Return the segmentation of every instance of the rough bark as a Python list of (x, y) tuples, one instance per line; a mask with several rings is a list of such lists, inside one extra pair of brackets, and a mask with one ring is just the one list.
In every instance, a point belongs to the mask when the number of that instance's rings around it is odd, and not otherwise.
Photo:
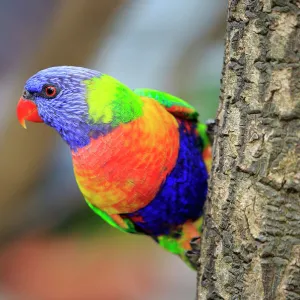
[(198, 299), (263, 299), (267, 300), (286, 299), (300, 299), (300, 62), (300, 0), (229, 0), (225, 55), (221, 88), (220, 106), (217, 115), (218, 128), (213, 149), (214, 160), (210, 182), (198, 277)]

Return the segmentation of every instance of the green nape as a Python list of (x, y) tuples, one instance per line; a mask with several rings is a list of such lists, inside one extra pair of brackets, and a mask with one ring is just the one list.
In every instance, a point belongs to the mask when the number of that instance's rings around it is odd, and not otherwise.
[(89, 115), (92, 122), (97, 124), (101, 123), (110, 124), (113, 128), (123, 123), (127, 123), (136, 119), (143, 114), (143, 100), (129, 88), (111, 76), (103, 74), (99, 77), (95, 77), (84, 81), (87, 88), (87, 101), (89, 109)]

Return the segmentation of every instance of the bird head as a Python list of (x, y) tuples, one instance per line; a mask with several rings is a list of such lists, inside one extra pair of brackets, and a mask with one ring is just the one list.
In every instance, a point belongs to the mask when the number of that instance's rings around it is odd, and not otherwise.
[(91, 137), (99, 136), (101, 134), (105, 134), (122, 123), (129, 122), (141, 115), (141, 109), (142, 103), (139, 97), (133, 93), (133, 91), (115, 79), (109, 76), (96, 71), (80, 67), (65, 66), (53, 67), (40, 71), (27, 80), (23, 93), (17, 106), (17, 116), (21, 125), (26, 128), (25, 121), (41, 122), (53, 127), (72, 148), (76, 148), (84, 146), (88, 144)]

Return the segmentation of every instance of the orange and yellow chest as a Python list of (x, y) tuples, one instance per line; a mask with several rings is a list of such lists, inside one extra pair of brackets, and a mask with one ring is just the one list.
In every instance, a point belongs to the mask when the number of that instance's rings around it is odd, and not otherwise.
[(109, 214), (131, 213), (145, 206), (154, 198), (165, 179), (175, 166), (178, 154), (179, 146), (179, 134), (177, 120), (158, 103), (148, 98), (144, 98), (143, 115), (134, 121), (119, 126), (106, 135), (91, 140), (90, 144), (72, 153), (75, 177), (81, 191), (86, 199), (95, 206)]

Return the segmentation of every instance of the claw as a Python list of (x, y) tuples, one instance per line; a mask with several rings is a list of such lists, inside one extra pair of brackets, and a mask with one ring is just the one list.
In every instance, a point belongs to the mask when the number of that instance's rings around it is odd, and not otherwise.
[(191, 250), (186, 251), (185, 254), (192, 266), (193, 266), (196, 270), (199, 264), (198, 261), (200, 254), (200, 245), (201, 237), (199, 236), (197, 237), (192, 238), (190, 242)]
[(191, 245), (192, 250), (196, 251), (200, 251), (200, 245), (201, 237), (200, 236), (192, 238), (190, 242), (190, 247)]
[(199, 251), (189, 250), (185, 252), (185, 254), (187, 258), (191, 264), (196, 270), (199, 264), (198, 261), (200, 252)]

